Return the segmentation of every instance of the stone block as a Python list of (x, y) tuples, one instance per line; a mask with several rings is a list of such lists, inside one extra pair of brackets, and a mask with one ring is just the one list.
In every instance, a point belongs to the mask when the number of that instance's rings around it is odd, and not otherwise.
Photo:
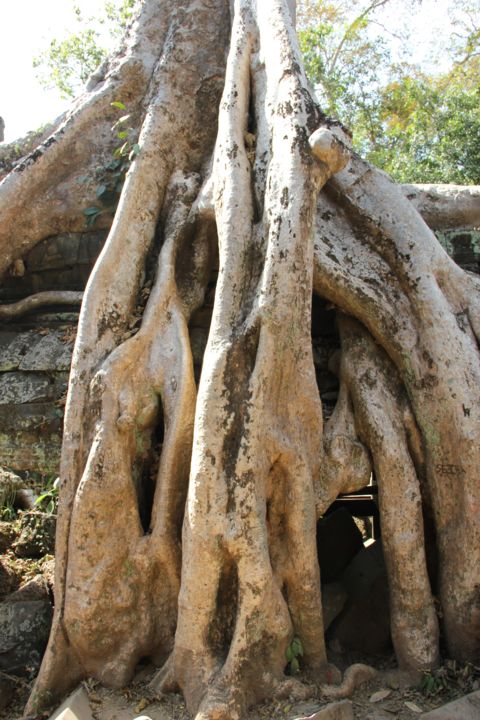
[(55, 393), (53, 385), (49, 378), (39, 374), (15, 372), (8, 372), (0, 375), (0, 405), (11, 405), (28, 403), (43, 402), (54, 399)]
[(465, 696), (427, 713), (421, 714), (421, 720), (480, 720), (480, 690)]
[(18, 367), (23, 371), (35, 372), (43, 371), (47, 372), (58, 371), (69, 371), (73, 349), (73, 344), (66, 344), (62, 339), (63, 331), (53, 331), (41, 337), (41, 338), (23, 357)]
[(27, 331), (21, 332), (8, 331), (0, 333), (0, 372), (6, 372), (18, 369), (25, 355), (29, 352), (33, 351), (37, 343), (42, 339), (42, 335), (32, 329)]
[(58, 474), (58, 467), (62, 433), (63, 415), (63, 407), (58, 407), (53, 403), (29, 403), (22, 405), (0, 405), (0, 464), (18, 470), (32, 470), (48, 474)]
[(93, 717), (87, 693), (82, 687), (80, 687), (70, 695), (51, 716), (49, 720), (93, 720)]

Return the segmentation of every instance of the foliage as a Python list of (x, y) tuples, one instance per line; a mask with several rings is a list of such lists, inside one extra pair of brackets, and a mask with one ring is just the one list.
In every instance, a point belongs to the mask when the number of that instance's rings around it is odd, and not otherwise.
[(359, 127), (356, 136), (357, 146), (370, 161), (384, 169), (400, 182), (448, 182), (461, 184), (480, 183), (480, 120), (479, 87), (475, 78), (480, 67), (473, 71), (465, 66), (458, 66), (445, 75), (432, 77), (407, 68), (402, 69), (397, 78), (381, 90), (375, 118), (373, 122), (374, 132), (367, 135), (364, 127)]
[[(99, 216), (106, 210), (110, 211), (116, 207), (125, 180), (125, 176), (130, 164), (140, 152), (140, 146), (136, 141), (136, 130), (128, 125), (131, 116), (125, 113), (114, 123), (111, 129), (120, 143), (114, 150), (112, 159), (106, 165), (98, 169), (98, 176), (99, 184), (96, 189), (96, 198), (100, 201), (101, 206), (93, 205), (84, 209), (83, 213), (86, 217), (87, 227), (91, 227)], [(114, 101), (110, 105), (120, 112), (126, 112), (127, 108), (122, 101)]]
[(300, 665), (299, 658), (303, 657), (304, 652), (302, 643), (299, 637), (295, 636), (286, 651), (286, 661), (287, 659), (289, 673), (292, 675), (296, 674), (300, 670)]
[(43, 85), (47, 87), (57, 87), (63, 98), (74, 97), (95, 70), (108, 55), (107, 45), (122, 36), (132, 17), (135, 0), (110, 0), (105, 3), (99, 16), (94, 18), (84, 18), (78, 5), (73, 7), (76, 20), (78, 24), (78, 30), (62, 39), (53, 38), (48, 48), (34, 59), (33, 64)]
[(438, 54), (449, 55), (451, 67), (440, 75), (405, 62), (393, 63), (385, 38), (372, 27), (377, 17), (376, 12), (390, 0), (376, 0), (369, 4), (362, 0), (347, 4), (341, 0), (305, 0), (301, 7), (299, 35), (307, 72), (327, 113), (337, 117), (353, 130), (354, 147), (366, 158), (389, 173), (399, 182), (431, 182), (480, 183), (480, 88), (478, 80), (480, 67), (480, 7), (477, 0), (449, 0), (454, 30), (448, 48), (438, 48)]
[(44, 488), (40, 496), (36, 499), (35, 504), (40, 510), (49, 514), (55, 514), (58, 502), (59, 482), (58, 476), (56, 479), (50, 478), (48, 479)]

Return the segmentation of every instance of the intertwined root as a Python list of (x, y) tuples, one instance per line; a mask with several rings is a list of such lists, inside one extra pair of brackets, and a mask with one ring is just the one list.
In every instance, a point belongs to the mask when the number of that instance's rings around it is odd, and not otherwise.
[[(127, 682), (142, 655), (167, 662), (154, 683), (155, 689), (181, 688), (191, 711), (204, 720), (239, 717), (250, 703), (286, 690), (301, 695), (313, 690), (285, 678), (286, 650), (294, 635), (301, 637), (305, 665), (318, 684), (327, 670), (316, 543), (316, 521), (339, 493), (365, 486), (373, 464), (378, 478), (386, 560), (390, 583), (393, 639), (401, 666), (429, 668), (438, 661), (438, 631), (424, 553), (421, 492), (433, 499), (440, 563), (440, 589), (450, 646), (460, 658), (476, 653), (475, 574), (479, 546), (475, 482), (478, 465), (478, 380), (478, 288), (448, 260), (417, 213), (388, 180), (353, 156), (351, 160), (338, 128), (326, 122), (312, 100), (301, 68), (289, 11), (285, 0), (237, 0), (230, 38), (228, 0), (190, 0), (185, 3), (163, 2), (157, 18), (146, 2), (145, 42), (161, 39), (145, 96), (148, 110), (140, 137), (141, 152), (130, 170), (109, 238), (85, 293), (67, 403), (57, 547), (56, 608), (51, 639), (29, 708), (44, 705), (89, 673), (116, 687)], [(338, 318), (343, 350), (335, 366), (342, 384), (338, 405), (324, 433), (310, 337), (312, 287), (344, 311)], [(214, 310), (197, 399), (188, 329), (189, 317), (202, 304), (219, 246), (219, 267)], [(145, 467), (155, 470), (155, 490), (149, 523), (142, 519), (139, 492)], [(152, 257), (158, 257), (152, 291), (144, 307), (140, 299)], [(143, 317), (138, 333), (126, 339), (131, 314), (139, 307)], [(461, 540), (467, 531), (476, 545), (468, 555)], [(158, 466), (151, 458), (163, 431)], [(218, 89), (224, 87), (217, 128)], [(224, 52), (230, 39), (230, 51), (225, 74)]]

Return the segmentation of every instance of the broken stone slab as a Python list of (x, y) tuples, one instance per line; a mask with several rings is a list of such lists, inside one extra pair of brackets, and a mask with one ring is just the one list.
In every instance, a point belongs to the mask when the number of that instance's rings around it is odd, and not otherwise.
[(480, 720), (480, 690), (478, 690), (432, 711), (425, 713), (421, 715), (421, 720)]
[(295, 720), (354, 720), (353, 709), (352, 703), (347, 700), (342, 700), (342, 701), (331, 703), (322, 708), (317, 712), (312, 715), (295, 718)]
[(93, 720), (93, 717), (87, 693), (86, 692), (83, 687), (80, 687), (67, 697), (67, 698), (51, 716), (49, 720)]

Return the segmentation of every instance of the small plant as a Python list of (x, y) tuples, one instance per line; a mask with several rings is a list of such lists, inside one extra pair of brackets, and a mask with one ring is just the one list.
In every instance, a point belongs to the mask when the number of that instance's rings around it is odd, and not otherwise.
[(286, 653), (286, 657), (288, 665), (289, 674), (294, 675), (299, 672), (300, 666), (299, 658), (303, 656), (304, 652), (302, 643), (299, 637), (295, 636), (291, 643), (287, 648)]
[[(131, 114), (124, 114), (113, 125), (111, 129), (122, 143), (114, 149), (112, 160), (107, 165), (99, 168), (97, 173), (100, 183), (96, 189), (96, 196), (102, 206), (94, 205), (85, 208), (83, 213), (86, 217), (87, 228), (93, 226), (97, 217), (107, 210), (111, 210), (116, 207), (125, 179), (126, 173), (131, 163), (141, 150), (139, 144), (133, 141), (135, 130), (128, 124)], [(119, 101), (113, 101), (111, 106), (124, 113), (127, 109), (125, 104)]]
[(58, 477), (54, 480), (48, 480), (44, 490), (40, 496), (36, 499), (35, 504), (40, 510), (49, 514), (55, 514), (58, 502), (58, 495), (60, 479)]

